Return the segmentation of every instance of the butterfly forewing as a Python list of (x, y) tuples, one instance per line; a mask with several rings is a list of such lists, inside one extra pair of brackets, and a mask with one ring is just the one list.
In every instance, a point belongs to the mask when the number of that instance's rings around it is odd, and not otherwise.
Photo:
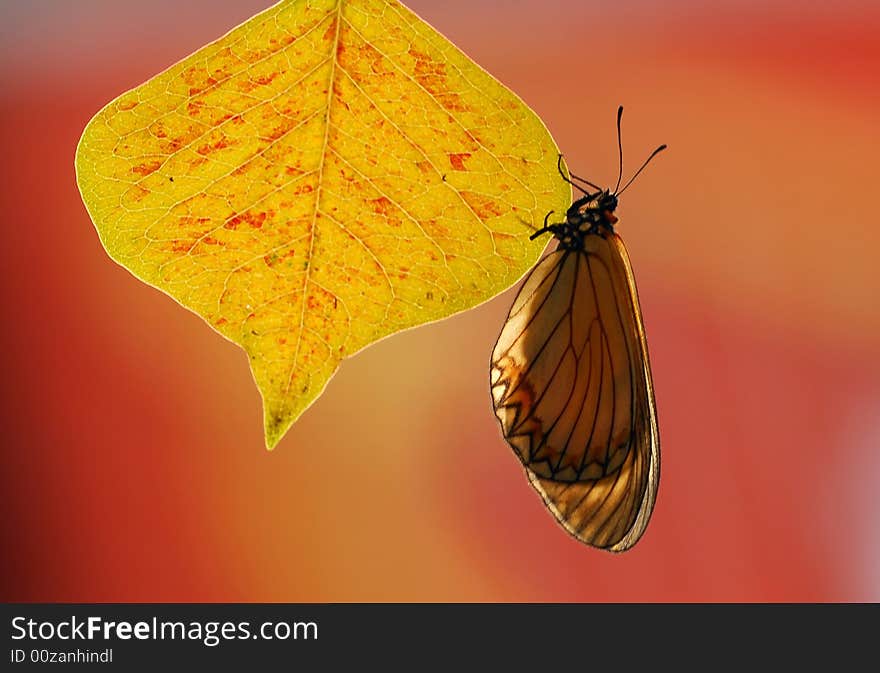
[(659, 445), (648, 355), (634, 280), (623, 242), (616, 234), (585, 236), (583, 249), (568, 250), (560, 248), (546, 256), (530, 274), (514, 302), (493, 353), (491, 379), (494, 407), (505, 437), (526, 468), (530, 480), (561, 524), (574, 536), (594, 546), (621, 552), (633, 545), (645, 529), (653, 506), (659, 474)]

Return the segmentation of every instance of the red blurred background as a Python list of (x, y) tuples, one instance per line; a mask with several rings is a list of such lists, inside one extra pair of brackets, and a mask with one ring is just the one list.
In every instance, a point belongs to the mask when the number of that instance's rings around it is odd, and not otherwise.
[(626, 194), (618, 214), (639, 283), (654, 372), (663, 448), (662, 483), (652, 524), (636, 549), (617, 557), (581, 546), (554, 524), (500, 435), (488, 398), (488, 357), (514, 291), (457, 317), (386, 339), (345, 363), (326, 391), (272, 453), (264, 451), (260, 403), (244, 354), (166, 296), (134, 279), (105, 255), (75, 187), (74, 149), (85, 123), (106, 103), (270, 4), (259, 0), (138, 3), (86, 0), (5, 4), (0, 29), (0, 196), (4, 218), (0, 294), (3, 328), (2, 601), (880, 601), (880, 281), (876, 259), (880, 241), (875, 195), (880, 148), (880, 6), (856, 1), (821, 5), (788, 1), (702, 3), (641, 0), (623, 7), (577, 1), (410, 0), (409, 5), (531, 105), (546, 122), (574, 171), (605, 184), (616, 174), (615, 108), (624, 103), (624, 147), (631, 170), (660, 141), (671, 146)]

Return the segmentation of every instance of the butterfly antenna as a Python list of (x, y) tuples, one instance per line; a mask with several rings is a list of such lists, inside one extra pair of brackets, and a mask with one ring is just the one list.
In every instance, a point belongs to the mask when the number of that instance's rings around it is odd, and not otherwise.
[(644, 169), (653, 158), (659, 153), (667, 148), (667, 144), (663, 144), (653, 151), (640, 168), (619, 192), (615, 191), (615, 195), (622, 194), (625, 190), (635, 179)]
[(557, 168), (559, 173), (563, 180), (573, 186), (586, 195), (590, 195), (590, 192), (586, 191), (583, 187), (573, 182), (571, 178), (573, 178), (585, 183), (601, 192), (601, 188), (589, 181), (573, 174), (566, 175), (562, 167), (562, 160), (563, 154), (558, 154)]
[(619, 154), (619, 168), (618, 179), (613, 193), (616, 194), (622, 178), (622, 152), (621, 129), (621, 121), (623, 110), (622, 104), (618, 109), (617, 118), (617, 130)]

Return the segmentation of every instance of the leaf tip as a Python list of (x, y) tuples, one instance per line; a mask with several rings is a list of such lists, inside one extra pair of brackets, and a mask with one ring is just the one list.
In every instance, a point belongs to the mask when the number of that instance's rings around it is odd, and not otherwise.
[(264, 431), (266, 447), (269, 451), (273, 450), (284, 436), (295, 420), (285, 408), (277, 408), (266, 405), (264, 408)]

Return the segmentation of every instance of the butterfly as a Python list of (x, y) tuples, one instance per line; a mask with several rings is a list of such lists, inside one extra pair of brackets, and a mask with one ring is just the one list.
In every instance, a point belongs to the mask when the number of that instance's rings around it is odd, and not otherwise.
[(657, 148), (622, 189), (621, 106), (617, 116), (620, 169), (615, 190), (603, 189), (585, 179), (564, 173), (561, 154), (557, 166), (561, 177), (584, 195), (573, 202), (562, 222), (547, 224), (552, 210), (531, 239), (550, 232), (558, 241), (556, 249), (544, 257), (525, 279), (511, 307), (491, 357), (490, 384), (495, 412), (506, 440), (524, 466), (529, 480), (560, 524), (577, 540), (615, 553), (629, 549), (641, 538), (651, 517), (659, 485), (660, 441), (648, 350), (634, 276), (624, 243), (614, 230), (619, 196), (666, 145)]

